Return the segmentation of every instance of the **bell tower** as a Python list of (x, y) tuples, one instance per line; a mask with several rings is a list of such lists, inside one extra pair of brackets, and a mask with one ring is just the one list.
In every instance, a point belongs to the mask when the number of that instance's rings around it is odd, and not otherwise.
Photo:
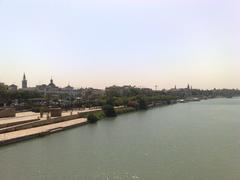
[(27, 82), (25, 73), (24, 72), (22, 83), (22, 89), (26, 89), (27, 87)]

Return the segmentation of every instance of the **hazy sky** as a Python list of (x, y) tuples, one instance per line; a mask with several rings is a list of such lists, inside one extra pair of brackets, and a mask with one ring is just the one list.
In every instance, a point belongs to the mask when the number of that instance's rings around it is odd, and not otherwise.
[(0, 82), (20, 85), (24, 71), (31, 87), (37, 84), (48, 83), (51, 75), (58, 86), (66, 86), (69, 82), (72, 86), (79, 87), (90, 86), (100, 88), (114, 84), (119, 85), (129, 84), (153, 88), (156, 83), (161, 88), (172, 88), (175, 84), (179, 87), (185, 86), (189, 83), (198, 88), (240, 88), (240, 10), (240, 0), (84, 0), (0, 0)]

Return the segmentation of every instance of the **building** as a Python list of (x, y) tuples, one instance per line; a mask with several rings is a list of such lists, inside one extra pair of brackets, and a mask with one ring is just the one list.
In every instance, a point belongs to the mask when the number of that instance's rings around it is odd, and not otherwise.
[(114, 85), (114, 86), (107, 87), (106, 86), (105, 91), (108, 96), (123, 96), (129, 94), (130, 90), (135, 88), (136, 87), (129, 86), (125, 85), (127, 86), (118, 86)]
[(4, 83), (0, 82), (0, 86), (5, 87), (6, 85)]
[(71, 96), (76, 96), (78, 94), (77, 91), (75, 91), (73, 87), (69, 85), (67, 86), (66, 87), (61, 89), (64, 94), (73, 95)]
[[(28, 87), (27, 85), (27, 81), (25, 73), (24, 72), (22, 83), (22, 90), (27, 91), (38, 91), (36, 92), (42, 93), (46, 95), (48, 94), (55, 95), (65, 95), (65, 94), (73, 96), (78, 96), (80, 93), (80, 91), (76, 89), (75, 89), (69, 85), (63, 88), (56, 86), (52, 78), (50, 80), (49, 84), (46, 84), (38, 85), (35, 87)], [(16, 87), (14, 86), (12, 86), (11, 89), (16, 89)]]
[(63, 91), (73, 91), (75, 89), (69, 85), (67, 87), (63, 88)]
[(142, 86), (142, 88), (134, 86), (127, 85), (123, 86), (117, 86), (113, 85), (115, 86), (107, 87), (105, 88), (105, 92), (107, 96), (114, 96), (118, 97), (123, 96), (135, 96), (140, 94), (151, 95), (152, 95), (153, 91), (152, 89), (148, 88), (143, 88)]
[(75, 90), (76, 94), (75, 96), (76, 96), (78, 100), (84, 100), (82, 101), (86, 100), (84, 101), (95, 100), (99, 98), (99, 97), (104, 95), (105, 91), (101, 89), (88, 88), (86, 87), (87, 88), (82, 88)]
[(47, 86), (46, 84), (38, 85), (36, 86), (36, 90), (43, 93), (48, 94), (59, 94), (60, 90), (60, 88), (55, 85), (52, 78), (51, 78), (50, 82)]
[(51, 93), (59, 93), (60, 89), (60, 88), (55, 85), (52, 78), (51, 79), (49, 85), (48, 85), (46, 90)]
[(8, 85), (8, 90), (11, 91), (17, 91), (18, 88), (17, 85), (13, 84), (9, 86)]
[(52, 78), (51, 78), (50, 82), (47, 86), (46, 84), (38, 85), (36, 86), (36, 90), (39, 92), (46, 94), (52, 94), (56, 95), (65, 94), (73, 96), (77, 96), (79, 93), (79, 91), (74, 89), (74, 88), (69, 85), (67, 87), (63, 88), (61, 88), (55, 85)]
[(26, 77), (24, 72), (22, 83), (22, 89), (27, 89), (27, 82)]

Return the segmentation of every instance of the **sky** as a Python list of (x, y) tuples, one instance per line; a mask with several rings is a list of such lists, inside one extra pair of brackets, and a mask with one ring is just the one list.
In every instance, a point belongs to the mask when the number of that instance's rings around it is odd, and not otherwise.
[(240, 0), (84, 0), (0, 0), (0, 81), (9, 84), (15, 84), (20, 86), (24, 71), (26, 74), (29, 86), (49, 83), (51, 76), (57, 86), (63, 87), (69, 85), (76, 87), (89, 87), (102, 88), (112, 85), (132, 85), (153, 88), (156, 84), (160, 88), (185, 87), (189, 83), (195, 88), (207, 89), (216, 88), (240, 88), (240, 20)]

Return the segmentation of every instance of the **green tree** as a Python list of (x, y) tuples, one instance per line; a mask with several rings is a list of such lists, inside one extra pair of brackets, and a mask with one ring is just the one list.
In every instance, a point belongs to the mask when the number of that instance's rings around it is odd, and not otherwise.
[(88, 115), (87, 119), (89, 123), (96, 123), (98, 120), (97, 116), (92, 113)]
[(106, 104), (114, 106), (114, 99), (111, 95), (110, 97), (107, 97), (106, 102)]
[(9, 97), (8, 90), (7, 86), (3, 84), (0, 84), (0, 106), (4, 105), (3, 104), (8, 102), (9, 101)]
[(115, 117), (116, 115), (116, 113), (113, 105), (107, 104), (103, 106), (102, 105), (102, 109), (106, 116), (109, 117)]
[(138, 105), (140, 106), (138, 106), (140, 110), (146, 110), (147, 108), (147, 104), (145, 99), (143, 98), (139, 98), (138, 101)]

